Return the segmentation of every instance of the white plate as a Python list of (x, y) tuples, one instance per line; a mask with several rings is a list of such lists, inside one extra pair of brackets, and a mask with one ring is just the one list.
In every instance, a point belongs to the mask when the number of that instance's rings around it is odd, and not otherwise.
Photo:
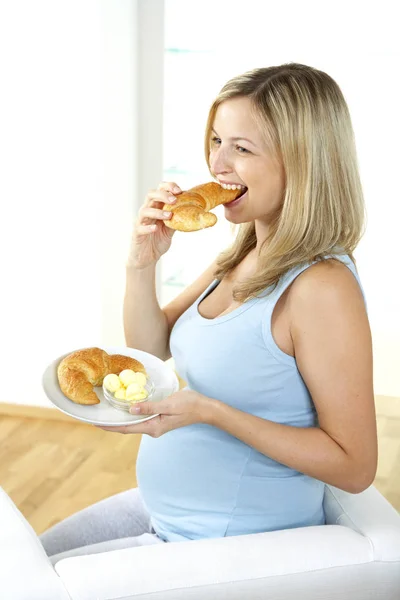
[[(52, 362), (46, 369), (42, 378), (42, 385), (47, 397), (60, 411), (76, 419), (95, 425), (116, 426), (132, 424), (142, 422), (153, 418), (157, 415), (143, 417), (133, 415), (127, 412), (112, 407), (104, 397), (102, 387), (95, 387), (94, 389), (101, 403), (94, 405), (80, 405), (73, 402), (64, 395), (60, 388), (57, 375), (57, 368), (61, 360), (75, 350), (72, 350)], [(179, 389), (178, 379), (174, 371), (159, 358), (146, 352), (125, 347), (101, 347), (109, 354), (121, 354), (139, 360), (144, 366), (149, 376), (156, 388), (151, 401), (156, 402), (167, 397)]]

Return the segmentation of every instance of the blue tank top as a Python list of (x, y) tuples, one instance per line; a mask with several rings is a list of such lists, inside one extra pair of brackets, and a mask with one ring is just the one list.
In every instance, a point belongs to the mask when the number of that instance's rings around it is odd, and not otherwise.
[[(136, 469), (139, 488), (157, 534), (166, 541), (186, 541), (190, 539), (213, 538), (324, 524), (323, 501), (324, 483), (301, 473), (271, 459), (222, 430), (206, 424), (195, 424), (171, 431), (156, 439), (144, 435), (141, 442)], [(240, 410), (271, 421), (297, 427), (318, 427), (316, 411), (307, 388), (297, 368), (295, 359), (285, 353), (276, 345), (271, 332), (271, 317), (278, 299), (298, 275), (313, 263), (287, 271), (270, 295), (261, 294), (225, 315), (212, 319), (201, 317), (197, 306), (220, 282), (215, 279), (201, 296), (178, 318), (171, 333), (170, 346), (177, 372), (187, 383), (188, 387)], [(337, 256), (351, 270), (362, 288), (354, 265), (348, 256)]]

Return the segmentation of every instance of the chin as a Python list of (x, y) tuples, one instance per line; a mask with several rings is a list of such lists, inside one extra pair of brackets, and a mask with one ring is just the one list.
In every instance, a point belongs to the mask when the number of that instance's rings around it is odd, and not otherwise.
[(225, 213), (225, 219), (231, 223), (235, 223), (235, 224), (240, 222), (240, 220), (237, 216), (231, 215)]
[(233, 224), (237, 224), (237, 225), (254, 221), (254, 218), (247, 218), (243, 215), (237, 214), (233, 214), (233, 211), (225, 210), (225, 216), (226, 220)]
[(237, 214), (236, 216), (232, 215), (225, 215), (226, 220), (231, 223), (237, 225), (245, 222), (247, 221), (243, 221)]

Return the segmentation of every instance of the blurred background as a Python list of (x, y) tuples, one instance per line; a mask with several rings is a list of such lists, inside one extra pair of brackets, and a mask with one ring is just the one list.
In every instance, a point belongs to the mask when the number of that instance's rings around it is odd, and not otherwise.
[[(3, 0), (0, 5), (0, 127), (2, 231), (0, 242), (2, 264), (1, 289), (1, 362), (4, 372), (0, 397), (1, 402), (50, 407), (41, 388), (41, 375), (47, 364), (63, 353), (88, 345), (125, 345), (122, 322), (126, 259), (134, 219), (147, 191), (162, 180), (175, 181), (184, 189), (210, 179), (203, 155), (203, 135), (209, 106), (227, 79), (252, 68), (299, 61), (325, 71), (337, 81), (347, 99), (354, 127), (361, 175), (368, 214), (367, 232), (355, 255), (367, 298), (374, 343), (375, 394), (400, 398), (400, 362), (399, 237), (400, 197), (398, 182), (400, 124), (399, 41), (394, 2), (284, 0), (279, 3), (262, 0), (206, 0), (189, 2), (182, 0)], [(184, 290), (228, 243), (232, 232), (219, 206), (217, 226), (193, 234), (176, 233), (170, 252), (161, 261), (158, 274), (158, 294), (162, 305)]]

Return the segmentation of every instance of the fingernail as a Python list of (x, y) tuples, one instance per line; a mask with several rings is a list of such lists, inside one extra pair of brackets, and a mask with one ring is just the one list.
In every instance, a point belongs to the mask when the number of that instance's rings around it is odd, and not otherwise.
[(164, 210), (163, 215), (165, 218), (169, 218), (170, 217), (172, 213), (170, 212), (165, 211)]
[(176, 197), (172, 195), (169, 195), (168, 198), (170, 202), (170, 203), (174, 203), (176, 201)]
[(174, 186), (173, 189), (173, 191), (179, 193), (181, 191), (179, 187), (178, 186)]
[(133, 407), (131, 408), (130, 408), (129, 412), (132, 414), (136, 414), (140, 413), (140, 407)]

